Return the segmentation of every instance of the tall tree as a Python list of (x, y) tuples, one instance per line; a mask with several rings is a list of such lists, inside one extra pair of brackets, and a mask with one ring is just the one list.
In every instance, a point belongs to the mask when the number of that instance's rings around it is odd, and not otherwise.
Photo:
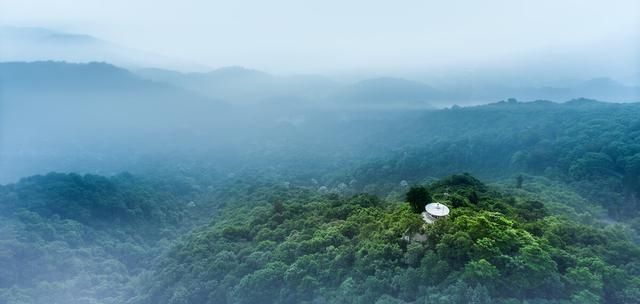
[(411, 206), (414, 212), (419, 213), (423, 212), (427, 204), (431, 203), (432, 199), (430, 193), (425, 187), (421, 186), (414, 186), (409, 189), (406, 195), (406, 200)]
[(518, 175), (516, 179), (516, 186), (518, 189), (522, 188), (523, 180), (524, 182), (524, 177), (522, 175)]

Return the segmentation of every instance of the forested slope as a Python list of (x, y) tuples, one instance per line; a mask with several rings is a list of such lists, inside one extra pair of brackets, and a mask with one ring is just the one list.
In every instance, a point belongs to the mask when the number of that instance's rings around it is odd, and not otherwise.
[(197, 206), (189, 205), (194, 193), (180, 191), (179, 182), (175, 182), (173, 188), (166, 188), (155, 182), (123, 174), (108, 178), (94, 175), (58, 174), (25, 178), (19, 183), (0, 187), (0, 267), (0, 303), (120, 303), (135, 293), (130, 284), (143, 272), (151, 267), (155, 258), (194, 222)]
[(386, 132), (377, 136), (377, 143), (388, 143), (389, 153), (364, 164), (353, 172), (347, 172), (365, 186), (370, 184), (382, 194), (402, 180), (418, 182), (430, 177), (440, 177), (455, 172), (466, 171), (491, 180), (505, 178), (521, 173), (547, 177), (564, 183), (588, 199), (600, 203), (616, 218), (635, 218), (640, 210), (640, 104), (611, 104), (587, 100), (576, 100), (562, 104), (541, 101), (528, 103), (512, 101), (467, 108), (454, 108), (424, 113), (419, 117), (389, 127)]
[[(550, 215), (542, 202), (525, 200), (499, 193), (468, 175), (455, 175), (427, 186), (431, 194), (449, 193), (446, 203), (452, 207), (451, 217), (424, 227), (419, 216), (404, 202), (386, 201), (371, 195), (344, 197), (337, 195), (323, 195), (304, 189), (255, 189), (246, 197), (231, 205), (210, 225), (193, 234), (169, 252), (151, 279), (143, 284), (146, 288), (134, 303), (421, 303), (516, 303), (526, 298), (530, 303), (636, 303), (640, 297), (640, 247), (633, 244), (623, 230), (597, 228), (578, 224), (565, 218)], [(426, 242), (402, 240), (402, 236), (415, 233), (426, 234)]]

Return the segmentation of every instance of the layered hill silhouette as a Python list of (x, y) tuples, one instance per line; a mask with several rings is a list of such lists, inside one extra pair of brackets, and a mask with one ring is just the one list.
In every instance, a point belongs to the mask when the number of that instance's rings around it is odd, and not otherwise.
[[(0, 61), (7, 62), (61, 61), (75, 63), (104, 62), (128, 69), (141, 78), (166, 83), (215, 99), (223, 100), (230, 104), (256, 106), (267, 106), (272, 105), (367, 109), (372, 108), (423, 108), (448, 106), (454, 104), (483, 104), (513, 97), (522, 100), (535, 100), (542, 99), (560, 102), (582, 97), (617, 102), (635, 102), (640, 100), (640, 86), (622, 84), (610, 78), (602, 77), (570, 83), (552, 83), (542, 86), (534, 86), (481, 82), (476, 83), (472, 80), (456, 80), (456, 84), (442, 87), (400, 77), (388, 77), (366, 78), (353, 82), (342, 82), (320, 75), (303, 75), (281, 76), (238, 66), (213, 69), (186, 61), (122, 46), (90, 35), (67, 33), (44, 28), (0, 26), (0, 39), (2, 46), (0, 53)], [(89, 68), (72, 70), (78, 75), (91, 72)], [(180, 72), (186, 70), (202, 72)]]
[(12, 61), (24, 61), (28, 62), (49, 60), (82, 63), (96, 61), (107, 62), (129, 68), (141, 68), (150, 66), (168, 68), (185, 68), (199, 70), (205, 70), (204, 66), (185, 60), (174, 58), (153, 52), (135, 49), (89, 35), (63, 32), (44, 28), (30, 27), (0, 26), (0, 41), (2, 45), (0, 49), (0, 59), (5, 62)]
[(71, 113), (82, 114), (78, 119), (92, 119), (94, 123), (98, 121), (128, 123), (142, 122), (147, 118), (166, 120), (172, 120), (181, 115), (189, 115), (206, 112), (217, 112), (227, 107), (224, 103), (172, 85), (143, 79), (124, 69), (104, 63), (75, 64), (49, 61), (28, 63), (18, 62), (0, 63), (0, 87), (2, 91), (2, 104), (6, 113), (10, 113), (12, 117), (24, 120), (41, 114), (52, 120), (58, 114), (67, 114)]

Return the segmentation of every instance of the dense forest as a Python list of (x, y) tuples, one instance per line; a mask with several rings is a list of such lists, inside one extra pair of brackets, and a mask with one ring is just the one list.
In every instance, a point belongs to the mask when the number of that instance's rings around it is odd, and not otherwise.
[(391, 128), (386, 135), (392, 139), (393, 152), (358, 168), (355, 174), (362, 177), (365, 184), (370, 180), (405, 180), (417, 182), (429, 176), (441, 176), (451, 172), (468, 171), (480, 176), (493, 179), (524, 172), (532, 175), (543, 176), (564, 182), (587, 198), (600, 203), (616, 218), (629, 218), (638, 216), (640, 206), (640, 104), (610, 104), (584, 99), (579, 99), (560, 104), (544, 101), (524, 103), (511, 100), (483, 106), (467, 108), (453, 108), (441, 111), (429, 112), (405, 124)]
[(603, 303), (635, 303), (640, 297), (640, 247), (633, 240), (638, 236), (623, 225), (584, 224), (565, 216), (554, 215), (544, 202), (529, 197), (506, 194), (496, 186), (488, 186), (468, 174), (450, 176), (421, 186), (432, 198), (448, 194), (443, 202), (452, 208), (451, 217), (427, 226), (401, 195), (408, 190), (404, 185), (395, 190), (400, 199), (386, 199), (370, 194), (328, 193), (309, 187), (297, 187), (253, 181), (219, 185), (221, 190), (171, 187), (158, 181), (140, 179), (126, 174), (107, 178), (89, 175), (48, 174), (24, 179), (18, 184), (1, 187), (3, 214), (14, 214), (3, 219), (1, 300), (5, 303), (140, 303), (493, 303)]
[[(188, 193), (170, 192), (152, 183), (124, 174), (109, 178), (91, 175), (61, 174), (52, 173), (45, 176), (36, 176), (24, 179), (18, 184), (5, 186), (0, 190), (1, 220), (0, 282), (1, 290), (0, 303), (68, 303), (72, 298), (79, 303), (92, 303), (97, 300), (103, 301), (126, 292), (133, 277), (151, 266), (151, 257), (156, 256), (185, 228), (181, 223), (190, 216)], [(116, 303), (122, 300), (112, 300)]]
[[(510, 303), (525, 299), (535, 303), (571, 301), (575, 303), (631, 303), (640, 297), (638, 270), (640, 259), (640, 247), (632, 243), (623, 231), (590, 227), (550, 215), (542, 202), (519, 199), (496, 192), (469, 175), (455, 175), (428, 185), (428, 193), (435, 195), (448, 192), (446, 203), (454, 208), (450, 218), (428, 226), (406, 203), (382, 200), (375, 196), (365, 194), (347, 197), (336, 195), (319, 195), (305, 189), (285, 189), (267, 192), (252, 191), (252, 204), (239, 202), (208, 227), (199, 230), (169, 252), (159, 271), (148, 282), (148, 295), (141, 295), (139, 303), (400, 303), (410, 302), (431, 303)], [(404, 240), (402, 235), (425, 234), (426, 240)]]

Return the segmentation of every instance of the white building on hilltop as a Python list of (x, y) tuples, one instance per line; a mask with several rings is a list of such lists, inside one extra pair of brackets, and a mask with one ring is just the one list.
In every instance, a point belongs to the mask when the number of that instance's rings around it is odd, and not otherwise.
[(425, 211), (422, 212), (422, 217), (426, 224), (430, 224), (440, 219), (447, 217), (450, 213), (450, 209), (445, 205), (437, 202), (435, 203), (430, 203), (425, 206)]

